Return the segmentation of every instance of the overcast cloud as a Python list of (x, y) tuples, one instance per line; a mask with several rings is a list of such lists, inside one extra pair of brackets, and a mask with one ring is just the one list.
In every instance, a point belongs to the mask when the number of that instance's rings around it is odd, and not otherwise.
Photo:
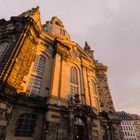
[(140, 0), (4, 0), (0, 0), (0, 18), (8, 19), (12, 16), (16, 16), (23, 12), (32, 8), (33, 7), (39, 6), (40, 8), (42, 23), (46, 23), (46, 20), (50, 20), (52, 16), (58, 16), (63, 22), (67, 30), (71, 35), (72, 39), (77, 42), (83, 47), (84, 46), (84, 42), (86, 39), (94, 50), (95, 58), (109, 67), (108, 74), (109, 84), (116, 110), (123, 110), (131, 113), (135, 113), (140, 114), (140, 76), (140, 54), (139, 56), (140, 48)]

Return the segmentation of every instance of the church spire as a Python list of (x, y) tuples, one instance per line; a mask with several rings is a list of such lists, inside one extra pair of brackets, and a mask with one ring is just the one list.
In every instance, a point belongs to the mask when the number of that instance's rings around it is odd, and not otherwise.
[(93, 52), (95, 51), (91, 50), (91, 48), (87, 42), (86, 40), (85, 42), (84, 50), (91, 58), (95, 59), (94, 58)]
[(85, 41), (85, 45), (84, 50), (88, 52), (89, 54), (91, 49), (90, 47), (87, 42), (88, 41)]

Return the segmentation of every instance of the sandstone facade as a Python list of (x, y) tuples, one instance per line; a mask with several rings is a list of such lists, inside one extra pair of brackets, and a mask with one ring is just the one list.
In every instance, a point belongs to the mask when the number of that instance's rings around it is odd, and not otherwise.
[(13, 17), (8, 21), (3, 20), (5, 19), (0, 20), (0, 81), (1, 79), (0, 88), (0, 139), (11, 140), (89, 140), (122, 140), (120, 125), (120, 122), (116, 114), (110, 92), (107, 79), (107, 67), (95, 60), (93, 52), (87, 42), (85, 42), (85, 46), (83, 50), (76, 42), (72, 41), (69, 34), (64, 27), (63, 22), (58, 17), (54, 17), (43, 25), (41, 25), (39, 8), (38, 7), (21, 14), (17, 17)]

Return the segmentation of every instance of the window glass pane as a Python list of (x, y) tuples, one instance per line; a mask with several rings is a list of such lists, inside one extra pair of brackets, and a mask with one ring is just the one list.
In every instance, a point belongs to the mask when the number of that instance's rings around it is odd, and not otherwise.
[(37, 95), (41, 92), (40, 91), (41, 86), (42, 78), (35, 76), (31, 75), (29, 83), (28, 82), (27, 92), (31, 94), (35, 94)]
[(20, 116), (19, 116), (18, 120), (17, 120), (15, 132), (15, 136), (28, 137), (32, 137), (34, 129), (35, 123), (35, 116), (32, 114), (24, 114)]
[(78, 78), (77, 69), (75, 67), (71, 67), (70, 70), (70, 94), (78, 94)]
[(71, 72), (70, 77), (70, 82), (77, 85), (78, 83), (78, 78), (77, 71), (75, 67), (71, 67), (70, 72)]
[(45, 66), (46, 59), (42, 56), (37, 56), (35, 60), (34, 66), (33, 67), (33, 71), (38, 73), (43, 74)]

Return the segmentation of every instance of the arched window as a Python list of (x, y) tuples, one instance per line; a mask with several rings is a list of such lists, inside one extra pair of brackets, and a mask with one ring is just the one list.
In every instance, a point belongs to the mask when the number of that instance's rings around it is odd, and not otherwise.
[(71, 67), (70, 70), (70, 94), (78, 94), (78, 76), (77, 69), (75, 67)]
[(5, 53), (9, 46), (9, 43), (5, 42), (1, 43), (0, 44), (0, 61), (2, 59)]
[(16, 123), (15, 134), (15, 136), (26, 137), (32, 137), (33, 135), (34, 128), (35, 126), (35, 122), (36, 118), (35, 115), (31, 114), (24, 114), (20, 115)]
[(92, 80), (92, 84), (93, 94), (97, 95), (97, 91), (95, 82), (93, 81), (95, 80)]
[(70, 72), (70, 82), (77, 85), (78, 83), (78, 78), (77, 69), (75, 67), (71, 67)]
[(27, 92), (33, 95), (38, 95), (40, 92), (41, 84), (42, 80), (43, 79), (37, 76), (31, 75), (27, 89)]
[(35, 62), (33, 67), (33, 71), (38, 73), (43, 74), (45, 66), (46, 60), (44, 56), (40, 55), (41, 56), (37, 56), (35, 60)]

